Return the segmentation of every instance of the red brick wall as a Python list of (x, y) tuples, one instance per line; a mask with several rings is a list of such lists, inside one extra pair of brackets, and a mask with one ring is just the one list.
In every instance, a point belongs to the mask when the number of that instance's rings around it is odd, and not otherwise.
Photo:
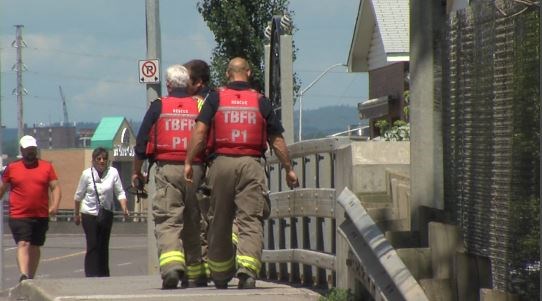
[(390, 105), (390, 113), (392, 121), (399, 119), (403, 116), (402, 112), (403, 106), (403, 94), (405, 90), (408, 90), (408, 83), (405, 82), (405, 77), (408, 71), (408, 62), (398, 62), (369, 72), (369, 98), (372, 99), (384, 96), (390, 96), (396, 100)]
[(91, 163), (91, 154), (92, 150), (86, 149), (40, 149), (40, 155), (41, 159), (51, 161), (58, 176), (62, 194), (60, 209), (73, 209), (74, 205), (74, 194), (81, 174), (84, 169), (89, 167)]

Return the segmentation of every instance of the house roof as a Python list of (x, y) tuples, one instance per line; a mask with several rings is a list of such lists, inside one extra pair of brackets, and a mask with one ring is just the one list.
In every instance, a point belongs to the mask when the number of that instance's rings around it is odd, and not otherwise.
[(126, 118), (119, 116), (114, 116), (112, 117), (104, 117), (102, 118), (91, 139), (91, 147), (94, 148), (99, 147), (103, 147), (109, 149), (113, 148), (113, 142), (116, 137), (118, 132), (123, 124)]
[(409, 0), (360, 0), (359, 8), (348, 59), (349, 72), (365, 72), (382, 66), (392, 62), (403, 61), (409, 61)]

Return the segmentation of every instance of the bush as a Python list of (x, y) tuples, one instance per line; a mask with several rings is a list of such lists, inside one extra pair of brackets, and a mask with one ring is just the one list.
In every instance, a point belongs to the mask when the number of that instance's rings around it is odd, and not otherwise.
[(328, 296), (324, 296), (320, 297), (319, 301), (353, 301), (354, 297), (350, 290), (344, 289), (332, 288), (327, 295)]
[(378, 120), (374, 125), (379, 128), (382, 138), (386, 141), (410, 141), (410, 128), (409, 123), (402, 120), (398, 120), (393, 123), (393, 126), (390, 126), (387, 120), (381, 119), (383, 120)]

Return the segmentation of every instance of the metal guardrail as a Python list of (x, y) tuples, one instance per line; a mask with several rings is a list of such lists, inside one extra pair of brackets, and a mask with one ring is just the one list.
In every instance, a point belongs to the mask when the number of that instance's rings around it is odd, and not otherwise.
[(429, 300), (421, 287), (400, 258), (395, 250), (385, 238), (383, 234), (364, 208), (356, 195), (346, 187), (337, 198), (338, 202), (345, 210), (347, 218), (339, 227), (339, 231), (347, 240), (352, 255), (350, 261), (354, 261), (350, 265), (354, 267), (358, 281), (362, 282), (376, 300), (415, 300), (420, 301)]

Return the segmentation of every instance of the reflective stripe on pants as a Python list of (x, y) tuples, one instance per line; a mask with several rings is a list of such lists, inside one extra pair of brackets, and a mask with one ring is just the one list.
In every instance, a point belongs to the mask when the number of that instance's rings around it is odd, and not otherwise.
[[(163, 276), (172, 269), (186, 271), (186, 265), (192, 265), (201, 263), (200, 222), (201, 217), (198, 204), (195, 196), (197, 185), (199, 185), (202, 175), (202, 168), (198, 165), (194, 165), (194, 184), (186, 184), (183, 174), (184, 165), (158, 162), (156, 166), (155, 182), (156, 190), (153, 201), (152, 208), (155, 225), (155, 233), (158, 252), (160, 255), (160, 272)], [(178, 250), (184, 250), (182, 261), (177, 259), (168, 261), (162, 261), (163, 255)]]
[(261, 265), (260, 261), (263, 247), (263, 219), (264, 213), (268, 212), (269, 208), (264, 196), (267, 191), (265, 171), (257, 157), (229, 157), (220, 155), (210, 163), (208, 183), (211, 187), (211, 202), (209, 216), (208, 257), (213, 279), (220, 280), (226, 280), (234, 276), (235, 271), (229, 272), (215, 270), (211, 262), (225, 262), (235, 257), (234, 251), (232, 229), (234, 218), (238, 230), (237, 253), (243, 264), (237, 272), (246, 273), (253, 277), (257, 278)]

